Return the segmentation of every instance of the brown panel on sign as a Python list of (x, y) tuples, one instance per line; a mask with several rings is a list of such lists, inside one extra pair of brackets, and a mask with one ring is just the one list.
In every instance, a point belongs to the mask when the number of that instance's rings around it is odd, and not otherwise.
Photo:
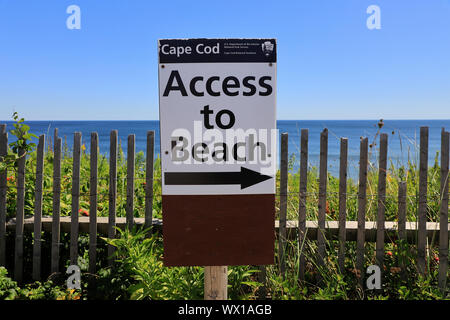
[(273, 194), (257, 195), (163, 195), (163, 224), (164, 266), (204, 266), (237, 265), (265, 265), (274, 263), (274, 248), (275, 232), (274, 228), (275, 198)]

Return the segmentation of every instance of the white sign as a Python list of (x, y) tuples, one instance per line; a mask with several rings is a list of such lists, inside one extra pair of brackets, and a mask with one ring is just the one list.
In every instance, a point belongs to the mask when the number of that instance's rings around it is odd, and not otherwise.
[(272, 39), (188, 39), (184, 40), (159, 40), (159, 87), (161, 152), (162, 170), (162, 191), (164, 195), (249, 194), (275, 194), (276, 157), (277, 153), (276, 110), (276, 41)]

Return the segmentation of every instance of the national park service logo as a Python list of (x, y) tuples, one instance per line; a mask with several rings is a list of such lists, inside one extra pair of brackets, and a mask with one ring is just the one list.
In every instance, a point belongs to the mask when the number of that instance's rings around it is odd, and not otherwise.
[(269, 41), (264, 41), (266, 42), (262, 43), (262, 50), (266, 57), (269, 57), (272, 53), (274, 49), (274, 44)]

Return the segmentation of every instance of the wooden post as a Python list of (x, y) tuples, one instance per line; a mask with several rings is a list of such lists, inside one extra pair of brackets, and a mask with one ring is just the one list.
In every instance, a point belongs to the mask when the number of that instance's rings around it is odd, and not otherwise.
[[(116, 212), (117, 183), (117, 163), (118, 151), (117, 147), (118, 141), (118, 130), (112, 130), (110, 134), (110, 153), (109, 184), (109, 207), (108, 230), (108, 238), (111, 239), (115, 238)], [(110, 267), (113, 263), (113, 259), (111, 258), (114, 252), (114, 246), (108, 244), (108, 264)]]
[(386, 198), (386, 182), (387, 158), (388, 136), (385, 132), (380, 135), (380, 143), (379, 166), (378, 191), (378, 201), (377, 224), (376, 253), (376, 261), (380, 269), (383, 274), (384, 255), (385, 231), (385, 220)]
[(307, 189), (307, 180), (308, 158), (308, 129), (301, 129), (301, 139), (300, 143), (301, 147), (300, 166), (299, 197), (299, 206), (298, 229), (298, 240), (300, 248), (299, 265), (299, 280), (304, 281), (306, 262), (305, 263), (306, 237), (306, 211)]
[(347, 190), (347, 171), (348, 149), (348, 138), (341, 138), (340, 151), (340, 163), (339, 186), (339, 243), (338, 264), (340, 272), (344, 272), (345, 258), (346, 226), (346, 212)]
[(227, 300), (228, 269), (227, 266), (205, 266), (204, 271), (204, 300)]
[(406, 241), (406, 215), (407, 205), (406, 201), (407, 195), (407, 186), (406, 181), (401, 181), (399, 182), (398, 191), (398, 235), (400, 240)]
[(152, 216), (153, 197), (153, 193), (154, 161), (154, 131), (147, 131), (147, 142), (146, 165), (146, 175), (145, 198), (145, 219), (144, 228), (146, 229), (152, 227), (153, 215)]
[(74, 135), (73, 153), (72, 190), (71, 218), (70, 245), (70, 261), (71, 265), (78, 265), (78, 248), (79, 218), (79, 208), (80, 186), (80, 176), (81, 154), (81, 132), (75, 132)]
[(318, 212), (318, 218), (317, 241), (318, 252), (317, 259), (317, 266), (324, 266), (325, 253), (326, 249), (325, 244), (326, 239), (325, 236), (326, 205), (327, 179), (327, 166), (328, 144), (328, 130), (325, 128), (321, 134), (320, 141), (320, 157), (319, 180), (319, 189)]
[(417, 251), (418, 255), (417, 260), (418, 271), (422, 274), (426, 273), (425, 272), (425, 266), (426, 244), (426, 232), (427, 210), (427, 186), (428, 164), (428, 127), (420, 127), (420, 147), (419, 182), (419, 196), (418, 219), (418, 238)]
[(364, 275), (364, 253), (365, 231), (365, 222), (366, 200), (367, 177), (368, 163), (368, 140), (365, 136), (365, 138), (361, 138), (360, 144), (359, 183), (358, 198), (357, 229), (357, 242), (356, 263), (356, 267), (358, 275), (359, 283), (362, 286)]
[(286, 234), (286, 226), (287, 204), (288, 175), (288, 133), (282, 133), (281, 138), (281, 148), (280, 171), (280, 207), (279, 216), (279, 240), (278, 238), (279, 249), (278, 251), (279, 257), (280, 272), (284, 280), (285, 274), (285, 256)]
[(16, 187), (17, 185), (17, 197), (16, 220), (15, 250), (14, 278), (17, 282), (21, 283), (23, 280), (23, 242), (24, 220), (24, 211), (25, 189), (25, 173), (26, 155), (24, 150), (20, 149), (19, 154), (17, 180)]
[(55, 129), (54, 140), (54, 148), (53, 171), (53, 202), (52, 225), (52, 233), (51, 256), (51, 272), (55, 273), (59, 271), (60, 229), (60, 207), (61, 185), (61, 165), (62, 139), (57, 136), (57, 129)]
[(266, 287), (267, 279), (266, 265), (261, 265), (259, 267), (258, 266), (259, 272), (257, 276), (258, 282), (262, 284), (262, 286), (260, 286), (257, 293), (258, 299), (262, 300), (266, 299), (267, 295), (267, 285)]
[(126, 210), (127, 226), (130, 231), (133, 227), (134, 217), (134, 188), (135, 176), (134, 178), (135, 172), (135, 136), (136, 135), (132, 134), (128, 136), (127, 155), (127, 187)]
[[(7, 170), (3, 170), (5, 171), (0, 172), (0, 266), (6, 266), (6, 220), (7, 198)], [(8, 141), (8, 135), (6, 131), (6, 125), (2, 124), (0, 131), (0, 157), (7, 155)]]
[(399, 260), (399, 266), (402, 271), (401, 277), (406, 280), (406, 276), (405, 267), (406, 259), (405, 250), (409, 249), (405, 245), (407, 241), (406, 224), (406, 219), (407, 201), (406, 203), (407, 195), (407, 185), (406, 181), (400, 181), (398, 187), (398, 236), (401, 241), (401, 245), (399, 248), (402, 254)]
[(35, 194), (34, 217), (34, 232), (33, 255), (33, 262), (32, 277), (34, 281), (40, 280), (41, 276), (41, 236), (42, 226), (41, 222), (42, 214), (43, 185), (44, 156), (45, 135), (41, 135), (39, 138), (39, 141), (37, 149), (36, 166), (35, 185)]
[(446, 289), (446, 285), (448, 269), (448, 253), (449, 249), (448, 220), (449, 190), (449, 132), (446, 132), (443, 127), (441, 138), (441, 195), (440, 218), (439, 250), (439, 262), (438, 281), (438, 285), (443, 291)]
[(98, 184), (98, 136), (97, 132), (92, 132), (91, 135), (90, 158), (90, 197), (89, 220), (89, 272), (93, 274), (96, 272), (96, 260), (97, 238), (97, 206), (98, 194), (97, 196)]

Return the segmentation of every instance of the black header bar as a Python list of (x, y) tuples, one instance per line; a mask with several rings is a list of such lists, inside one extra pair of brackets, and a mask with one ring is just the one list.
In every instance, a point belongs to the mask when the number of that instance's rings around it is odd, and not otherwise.
[(228, 62), (233, 63), (238, 62), (276, 62), (276, 39), (163, 39), (159, 41), (159, 63), (220, 63)]

